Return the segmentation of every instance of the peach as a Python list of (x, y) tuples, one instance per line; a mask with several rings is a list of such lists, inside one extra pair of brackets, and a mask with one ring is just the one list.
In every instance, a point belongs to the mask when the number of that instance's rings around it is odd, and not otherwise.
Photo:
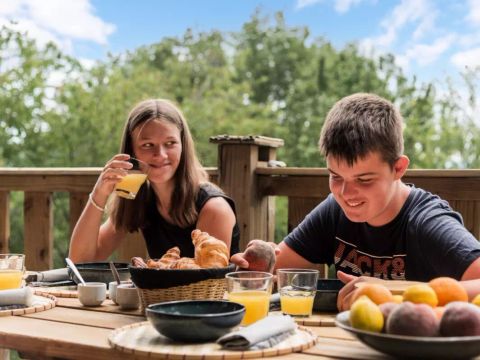
[(259, 240), (252, 240), (250, 244), (247, 248), (244, 253), (244, 258), (249, 264), (248, 270), (272, 272), (275, 264), (275, 252), (272, 246), (270, 246), (267, 242)]
[(480, 336), (480, 310), (477, 306), (470, 303), (455, 301), (446, 305), (440, 324), (440, 334), (443, 336)]
[(428, 305), (423, 303), (417, 304), (408, 301), (397, 305), (391, 312), (387, 321), (386, 332), (389, 334), (416, 336), (437, 336), (439, 332), (439, 321), (433, 309)]

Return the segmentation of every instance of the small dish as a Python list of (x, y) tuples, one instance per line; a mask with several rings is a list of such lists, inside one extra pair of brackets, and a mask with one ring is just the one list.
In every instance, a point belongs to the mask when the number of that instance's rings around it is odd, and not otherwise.
[(146, 316), (155, 329), (162, 335), (176, 341), (189, 342), (206, 342), (215, 340), (228, 332), (235, 327), (239, 325), (245, 314), (245, 307), (238, 303), (222, 300), (183, 300), (152, 304), (146, 308)]
[(360, 341), (373, 348), (383, 353), (402, 358), (428, 358), (432, 359), (471, 358), (480, 354), (480, 336), (446, 337), (421, 337), (411, 336), (393, 335), (382, 333), (377, 333), (356, 329), (351, 327), (349, 319), (350, 314), (349, 310), (336, 315), (335, 325), (355, 335)]
[(330, 312), (337, 312), (337, 298), (339, 290), (344, 286), (343, 282), (337, 279), (319, 279), (317, 282), (317, 288), (314, 300), (313, 308), (315, 311)]

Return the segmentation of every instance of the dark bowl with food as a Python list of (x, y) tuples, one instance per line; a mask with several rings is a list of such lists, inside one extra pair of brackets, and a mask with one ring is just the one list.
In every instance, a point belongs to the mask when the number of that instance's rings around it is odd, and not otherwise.
[[(83, 279), (87, 282), (103, 282), (107, 284), (110, 282), (115, 280), (113, 276), (112, 272), (110, 268), (109, 262), (87, 262), (85, 263), (76, 263), (75, 265)], [(115, 262), (113, 263), (119, 274), (121, 281), (126, 281), (130, 279), (130, 275), (128, 267), (129, 264), (125, 262)], [(74, 281), (76, 284), (80, 283), (79, 279), (75, 275), (72, 270), (68, 266), (68, 272), (70, 279)]]
[(132, 281), (138, 288), (145, 289), (164, 289), (174, 287), (187, 285), (205, 280), (216, 279), (224, 279), (227, 273), (235, 271), (235, 264), (230, 264), (229, 266), (221, 268), (189, 269), (167, 269), (143, 268), (130, 265), (128, 268)]
[(337, 298), (339, 290), (344, 286), (343, 282), (337, 279), (319, 279), (317, 283), (317, 288), (314, 300), (313, 309), (317, 311), (328, 312), (337, 312)]
[(241, 304), (224, 300), (183, 300), (152, 304), (146, 308), (146, 316), (155, 329), (162, 335), (172, 340), (183, 342), (203, 342), (214, 341), (234, 328), (239, 325), (245, 314), (245, 307)]

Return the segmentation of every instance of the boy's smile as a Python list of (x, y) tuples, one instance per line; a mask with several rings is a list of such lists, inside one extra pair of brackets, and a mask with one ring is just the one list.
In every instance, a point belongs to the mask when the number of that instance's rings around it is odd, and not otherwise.
[(397, 160), (392, 169), (388, 163), (384, 161), (378, 152), (372, 152), (363, 158), (359, 158), (351, 167), (346, 161), (327, 155), (327, 166), (330, 172), (330, 178), (329, 183), (331, 192), (347, 217), (353, 222), (365, 222), (373, 226), (382, 226), (393, 220), (400, 210), (409, 195), (410, 188), (401, 182), (401, 178), (406, 170), (409, 162), (407, 156), (402, 156)]

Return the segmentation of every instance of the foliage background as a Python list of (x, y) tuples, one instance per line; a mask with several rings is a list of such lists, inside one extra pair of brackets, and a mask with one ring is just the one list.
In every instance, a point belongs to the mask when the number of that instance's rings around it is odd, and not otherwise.
[[(448, 78), (442, 83), (418, 83), (415, 77), (407, 78), (391, 54), (372, 59), (361, 55), (355, 42), (337, 50), (326, 38), (311, 38), (307, 27), (287, 27), (281, 12), (271, 16), (256, 12), (240, 31), (235, 33), (208, 32), (198, 34), (188, 29), (182, 37), (163, 38), (159, 42), (117, 55), (113, 55), (87, 69), (75, 59), (61, 53), (52, 43), (41, 49), (28, 36), (3, 27), (0, 31), (0, 166), (10, 167), (75, 166), (102, 166), (118, 150), (120, 136), (128, 111), (140, 100), (151, 97), (172, 99), (179, 105), (188, 119), (201, 161), (206, 166), (216, 166), (216, 154), (208, 140), (211, 135), (226, 134), (242, 135), (255, 134), (285, 139), (285, 145), (279, 152), (279, 158), (289, 166), (320, 167), (326, 165), (317, 150), (318, 136), (328, 109), (340, 98), (355, 92), (373, 92), (392, 100), (401, 110), (405, 120), (405, 152), (410, 158), (412, 168), (479, 168), (479, 117), (475, 113), (480, 70), (472, 69), (462, 75), (464, 90), (458, 90)], [(55, 266), (62, 266), (67, 250), (69, 237), (67, 195), (55, 193)], [(22, 194), (13, 192), (11, 210), (11, 251), (23, 251)], [(285, 201), (279, 200), (277, 241), (286, 234), (286, 212)]]

